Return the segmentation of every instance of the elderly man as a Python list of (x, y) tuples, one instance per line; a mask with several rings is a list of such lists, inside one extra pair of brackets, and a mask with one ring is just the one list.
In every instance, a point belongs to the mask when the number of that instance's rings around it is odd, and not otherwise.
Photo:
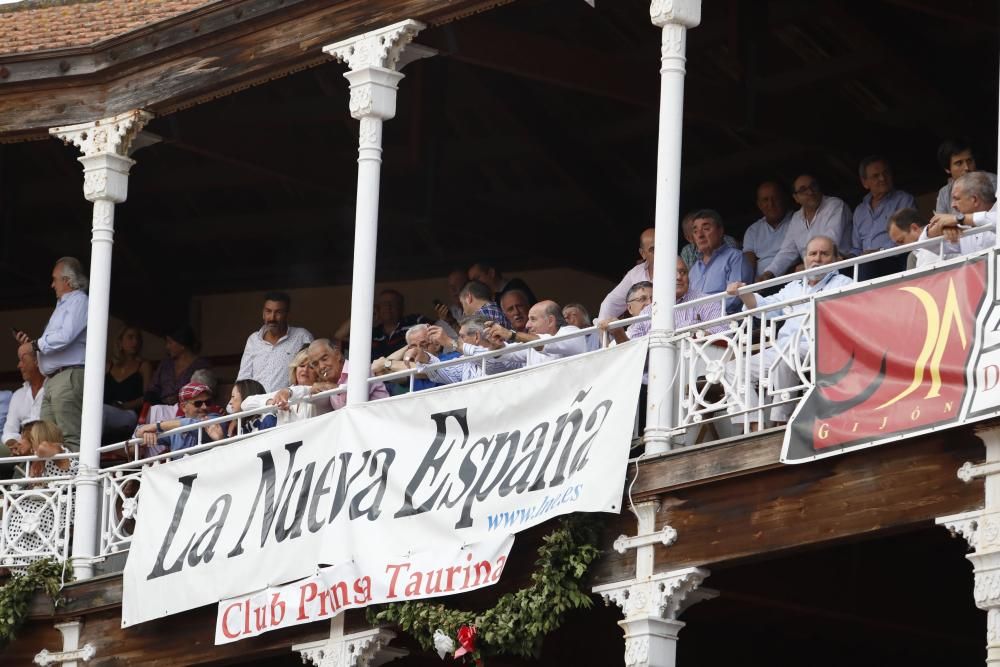
[[(937, 152), (938, 162), (948, 176), (948, 182), (940, 188), (936, 199), (935, 208), (935, 213), (952, 213), (953, 194), (952, 190), (955, 180), (968, 173), (977, 172), (977, 166), (971, 145), (963, 140), (953, 140), (949, 139), (941, 143)], [(981, 171), (990, 179), (994, 191), (996, 190), (997, 180), (996, 174)]]
[(510, 369), (536, 365), (586, 352), (588, 347), (583, 336), (547, 344), (543, 341), (551, 337), (579, 331), (577, 327), (567, 324), (562, 314), (562, 310), (556, 302), (547, 299), (536, 304), (529, 310), (527, 332), (517, 332), (494, 323), (486, 329), (487, 346), (493, 349), (499, 349), (505, 345), (511, 345), (524, 342), (539, 341), (539, 345), (517, 351), (487, 360), (486, 365), (486, 373), (490, 374)]
[[(896, 245), (904, 245), (919, 241), (922, 233), (929, 221), (913, 208), (905, 208), (897, 211), (890, 217), (887, 227), (888, 234)], [(907, 254), (906, 265), (907, 270), (931, 264), (939, 259), (938, 255), (932, 250), (924, 248), (918, 248)]]
[(520, 289), (514, 289), (506, 290), (500, 299), (499, 305), (510, 323), (513, 329), (521, 332), (525, 331), (527, 323), (527, 315), (532, 304), (527, 293)]
[[(749, 385), (746, 398), (748, 408), (757, 407), (757, 392), (753, 387), (760, 379), (760, 358), (763, 354), (763, 363), (770, 380), (769, 385), (771, 392), (800, 384), (797, 370), (782, 360), (782, 355), (796, 354), (800, 360), (809, 353), (811, 342), (808, 336), (798, 336), (805, 316), (813, 306), (807, 301), (784, 307), (781, 311), (768, 311), (768, 318), (782, 314), (798, 314), (785, 320), (777, 335), (775, 343), (752, 357), (749, 366)], [(751, 293), (737, 295), (746, 307), (750, 309), (781, 303), (795, 298), (819, 293), (851, 284), (854, 280), (834, 271), (792, 281), (775, 294), (767, 296)], [(815, 236), (807, 244), (804, 258), (806, 270), (830, 264), (839, 258), (836, 242), (828, 236)], [(744, 368), (739, 359), (728, 362), (725, 366), (726, 384), (741, 395), (745, 388), (734, 386), (738, 368)], [(771, 420), (777, 423), (786, 423), (794, 407), (788, 403), (771, 408)], [(733, 417), (733, 423), (753, 422), (754, 416), (750, 414)], [(734, 282), (728, 286), (727, 293), (735, 296), (744, 283)], [(751, 425), (751, 430), (755, 430), (757, 426)]]
[(465, 316), (480, 315), (488, 321), (495, 322), (509, 328), (511, 324), (499, 306), (492, 299), (494, 294), (487, 285), (478, 281), (468, 281), (459, 293), (459, 297)]
[(759, 276), (764, 280), (783, 275), (798, 265), (803, 259), (808, 240), (817, 235), (827, 236), (836, 242), (840, 256), (849, 256), (851, 252), (851, 210), (840, 198), (824, 195), (817, 180), (812, 175), (804, 174), (795, 179), (793, 187), (793, 197), (800, 207), (792, 216), (782, 245), (776, 256)]
[[(854, 255), (868, 254), (893, 247), (894, 243), (888, 233), (888, 221), (891, 215), (902, 208), (915, 208), (915, 198), (908, 193), (894, 189), (893, 175), (888, 160), (881, 156), (873, 155), (862, 159), (859, 165), (859, 176), (863, 187), (868, 193), (853, 213), (852, 251)], [(864, 280), (898, 272), (904, 269), (905, 261), (903, 254), (859, 265), (859, 279)]]
[[(272, 403), (282, 409), (288, 409), (290, 399), (301, 400), (316, 394), (346, 385), (349, 371), (349, 363), (338, 348), (334, 347), (329, 339), (321, 338), (313, 341), (308, 348), (309, 366), (316, 371), (318, 380), (311, 386), (296, 385), (284, 388), (275, 393)], [(317, 415), (343, 408), (346, 404), (346, 392), (330, 395), (329, 400), (323, 400), (315, 403)], [(383, 382), (369, 383), (369, 401), (384, 398), (389, 395)], [(369, 364), (362, 364), (359, 371), (367, 374)]]
[[(371, 370), (373, 375), (379, 376), (415, 368), (418, 359), (427, 356), (421, 353), (433, 354), (440, 361), (446, 361), (461, 355), (457, 350), (442, 351), (442, 345), (435, 337), (431, 337), (430, 332), (442, 328), (424, 324), (416, 324), (408, 330), (406, 336), (407, 345), (387, 357), (376, 359), (372, 364)], [(422, 374), (416, 376), (411, 385), (414, 392), (438, 386), (437, 382), (428, 379)], [(405, 377), (392, 382), (401, 389), (395, 391), (387, 387), (392, 394), (405, 393), (410, 387), (410, 377)]]
[(288, 321), (291, 305), (291, 298), (287, 293), (275, 291), (265, 294), (262, 312), (263, 326), (248, 337), (242, 357), (237, 379), (253, 379), (261, 383), (268, 394), (286, 385), (288, 372), (288, 366), (295, 354), (314, 339), (312, 334), (303, 328), (289, 326)]
[(751, 265), (756, 275), (769, 265), (781, 247), (792, 215), (788, 209), (786, 196), (781, 186), (772, 180), (758, 185), (756, 197), (756, 205), (762, 216), (750, 226), (744, 234), (743, 245), (744, 256)]
[[(563, 305), (563, 316), (567, 323), (581, 329), (593, 327), (593, 323), (589, 312), (584, 305), (575, 302)], [(599, 349), (601, 345), (601, 337), (595, 333), (591, 333), (586, 335), (587, 344), (588, 350), (592, 350)]]
[[(687, 242), (682, 248), (678, 256), (681, 257), (689, 268), (694, 265), (698, 259), (699, 255), (694, 239), (694, 232), (693, 228), (694, 216), (694, 212), (688, 214), (682, 219), (680, 224), (682, 236)], [(732, 236), (727, 234), (723, 236), (723, 241), (729, 246), (738, 250), (742, 249), (740, 242)], [(650, 272), (650, 281), (652, 277), (652, 272)]]
[(57, 261), (53, 269), (51, 286), (57, 298), (57, 305), (42, 335), (34, 341), (26, 333), (19, 331), (16, 336), (19, 343), (18, 356), (33, 351), (37, 356), (40, 371), (47, 377), (40, 418), (55, 423), (63, 433), (66, 447), (72, 451), (79, 451), (87, 322), (88, 298), (85, 292), (88, 282), (79, 259), (64, 257)]
[(985, 172), (970, 172), (958, 177), (954, 182), (952, 188), (952, 206), (956, 213), (936, 213), (921, 233), (920, 240), (939, 237), (943, 234), (946, 239), (943, 258), (947, 258), (970, 253), (993, 247), (996, 241), (995, 230), (960, 237), (961, 230), (996, 223), (996, 211), (995, 184)]
[[(459, 339), (453, 339), (440, 327), (431, 327), (428, 333), (431, 340), (438, 343), (442, 349), (449, 350), (455, 355), (472, 355), (487, 351), (485, 335), (486, 321), (482, 316), (474, 315), (462, 319), (459, 326)], [(426, 367), (448, 359), (436, 356), (429, 352), (419, 352), (416, 357), (416, 369), (429, 380), (439, 384), (447, 384), (461, 382), (477, 378), (482, 375), (482, 364), (474, 360), (434, 369)]]
[[(690, 289), (689, 282), (689, 272), (685, 262), (678, 257), (675, 294), (674, 326), (676, 330), (694, 326), (701, 322), (711, 321), (722, 317), (722, 309), (718, 300), (694, 305), (686, 305), (691, 301), (706, 296)], [(630, 297), (630, 316), (651, 314), (652, 290), (652, 283), (639, 283), (633, 287), (633, 293)], [(616, 333), (621, 329), (611, 331), (619, 343), (626, 339), (632, 339), (648, 335), (651, 328), (651, 319), (631, 324), (623, 333), (623, 338)], [(710, 334), (718, 333), (727, 329), (729, 324), (721, 323), (706, 327), (705, 331)]]
[(489, 287), (494, 292), (492, 300), (499, 303), (504, 293), (513, 289), (521, 290), (526, 294), (530, 303), (535, 303), (536, 299), (533, 292), (521, 278), (504, 279), (499, 268), (493, 262), (482, 260), (470, 266), (467, 274), (468, 280), (481, 282)]
[(175, 429), (218, 416), (210, 411), (212, 396), (210, 388), (206, 385), (192, 382), (183, 386), (178, 393), (178, 403), (184, 416), (176, 419), (168, 419), (140, 426), (135, 430), (135, 435), (142, 438), (147, 455), (154, 455), (169, 451), (177, 451), (199, 445), (199, 431), (202, 431), (201, 443), (218, 440), (225, 437), (221, 426), (216, 424), (204, 429), (194, 429), (178, 433), (168, 433)]
[[(730, 282), (752, 282), (754, 278), (753, 269), (742, 253), (724, 243), (724, 230), (721, 216), (715, 210), (703, 209), (693, 215), (694, 238), (699, 254), (698, 260), (690, 267), (689, 280), (694, 291), (703, 295), (723, 293)], [(734, 312), (739, 309), (739, 300), (734, 297), (726, 301), (727, 311)]]

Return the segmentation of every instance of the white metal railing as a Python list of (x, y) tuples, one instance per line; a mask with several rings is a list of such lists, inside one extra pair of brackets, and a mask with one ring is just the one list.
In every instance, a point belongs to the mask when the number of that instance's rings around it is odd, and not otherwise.
[[(675, 373), (675, 423), (667, 425), (678, 444), (748, 433), (753, 423), (765, 424), (770, 409), (783, 406), (790, 408), (813, 382), (812, 335), (812, 309), (807, 307), (816, 295), (805, 295), (782, 302), (743, 311), (676, 330), (669, 339), (678, 346), (678, 367)], [(145, 467), (188, 456), (253, 436), (244, 426), (247, 417), (280, 413), (274, 405), (211, 418), (168, 431), (165, 436), (197, 431), (196, 444), (190, 448), (143, 456), (140, 437), (100, 447), (101, 454), (124, 453), (124, 459), (98, 471), (102, 502), (98, 529), (100, 534), (98, 560), (128, 550), (140, 512), (137, 496)], [(51, 478), (0, 480), (0, 566), (21, 566), (40, 556), (67, 558), (75, 481), (71, 475)], [(933, 239), (833, 263), (818, 268), (746, 286), (739, 291), (740, 295), (779, 287), (802, 278), (849, 268), (857, 276), (858, 266), (919, 248), (943, 248), (944, 239)], [(436, 363), (426, 368), (439, 368), (468, 363), (479, 364), (484, 373), (468, 382), (486, 381), (493, 376), (486, 373), (488, 360), (538, 345), (531, 341)], [(213, 441), (204, 437), (206, 427), (236, 422), (236, 434)], [(370, 383), (409, 380), (411, 387), (417, 372), (415, 368), (368, 379)], [(779, 345), (778, 326), (794, 318), (803, 318), (797, 333)], [(718, 301), (723, 307), (727, 294), (702, 297), (677, 305), (678, 310)], [(289, 403), (325, 401), (346, 391), (346, 385)], [(596, 326), (546, 339), (553, 342), (595, 334), (605, 336)], [(611, 323), (610, 330), (647, 320), (650, 316), (638, 316)], [(3, 463), (25, 463), (39, 459), (30, 456), (5, 458)], [(991, 232), (991, 226), (972, 229), (967, 234)], [(76, 453), (59, 454), (56, 459), (77, 459)], [(718, 333), (706, 333), (720, 324), (726, 328)], [(871, 281), (890, 280), (900, 274)], [(924, 272), (924, 267), (907, 273)], [(946, 264), (965, 260), (949, 259)]]

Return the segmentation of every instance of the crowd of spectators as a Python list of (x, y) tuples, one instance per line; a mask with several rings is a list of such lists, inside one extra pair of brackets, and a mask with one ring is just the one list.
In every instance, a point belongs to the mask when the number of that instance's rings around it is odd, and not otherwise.
[[(370, 399), (474, 379), (486, 374), (539, 364), (647, 335), (652, 327), (649, 318), (618, 329), (612, 325), (618, 318), (651, 315), (655, 253), (655, 230), (647, 229), (640, 234), (637, 261), (603, 300), (593, 320), (584, 304), (540, 300), (521, 278), (506, 278), (496, 264), (484, 260), (447, 274), (447, 302), (435, 300), (433, 318), (407, 310), (403, 294), (390, 288), (377, 294), (371, 359), (349, 359), (349, 321), (337, 328), (332, 337), (315, 339), (310, 331), (290, 324), (292, 300), (284, 291), (264, 294), (261, 327), (248, 335), (227, 405), (221, 407), (209, 360), (200, 356), (197, 336), (186, 324), (166, 336), (166, 356), (157, 365), (144, 358), (142, 331), (125, 325), (112, 341), (105, 379), (104, 439), (108, 442), (137, 437), (146, 455), (178, 450), (339, 409), (347, 402), (342, 387), (351, 371), (389, 378), (370, 384)], [(680, 231), (686, 242), (677, 255), (675, 328), (706, 324), (706, 335), (724, 334), (727, 325), (712, 322), (743, 308), (760, 308), (789, 298), (841, 286), (852, 279), (835, 273), (813, 275), (760, 294), (748, 294), (745, 285), (900, 245), (943, 236), (940, 244), (862, 266), (859, 278), (873, 278), (994, 245), (995, 233), (961, 236), (963, 229), (995, 222), (996, 175), (979, 171), (969, 144), (950, 140), (941, 145), (938, 158), (948, 180), (939, 190), (933, 216), (920, 215), (913, 196), (896, 188), (889, 159), (875, 155), (859, 160), (858, 178), (866, 194), (853, 210), (844, 200), (825, 192), (817, 178), (806, 172), (795, 177), (787, 191), (777, 180), (766, 180), (757, 187), (755, 204), (760, 214), (740, 240), (726, 233), (724, 218), (713, 208), (701, 208), (683, 216)], [(16, 330), (18, 365), (24, 384), (10, 397), (2, 438), (3, 453), (23, 452), (27, 425), (45, 422), (59, 431), (60, 448), (79, 451), (87, 306), (87, 279), (79, 260), (66, 256), (56, 262), (51, 277), (57, 303), (45, 330), (36, 336)], [(211, 417), (257, 409), (261, 414), (212, 423), (203, 428), (181, 429)], [(510, 353), (471, 362), (462, 358), (525, 343)], [(798, 327), (794, 316), (787, 320), (776, 344), (788, 344)], [(596, 324), (598, 330), (583, 337), (563, 337)], [(779, 381), (794, 368), (776, 369), (772, 375)], [(781, 423), (788, 416), (778, 409), (771, 418)], [(9, 465), (0, 474), (11, 475)]]
[[(127, 324), (112, 339), (104, 384), (103, 442), (132, 441), (125, 454), (158, 455), (263, 430), (340, 409), (347, 403), (343, 388), (351, 371), (382, 379), (369, 383), (369, 400), (466, 381), (490, 374), (542, 364), (649, 335), (652, 325), (655, 231), (647, 228), (639, 236), (638, 259), (601, 303), (595, 319), (584, 304), (539, 300), (523, 279), (505, 278), (497, 264), (482, 261), (447, 274), (447, 303), (434, 299), (434, 318), (407, 311), (403, 294), (389, 288), (377, 294), (370, 359), (349, 359), (350, 321), (344, 322), (330, 338), (315, 338), (309, 330), (291, 325), (292, 300), (286, 292), (267, 292), (262, 300), (262, 326), (248, 335), (225, 407), (220, 405), (219, 384), (189, 325), (166, 335), (166, 356), (156, 364), (143, 357), (143, 331)], [(854, 210), (842, 199), (826, 193), (814, 175), (801, 173), (790, 184), (790, 193), (775, 179), (758, 184), (755, 203), (760, 214), (740, 240), (726, 233), (724, 218), (713, 208), (700, 208), (682, 217), (680, 232), (687, 243), (679, 250), (676, 268), (674, 328), (698, 328), (702, 336), (727, 338), (731, 327), (721, 319), (742, 309), (784, 320), (771, 346), (763, 346), (746, 365), (720, 351), (721, 377), (711, 381), (732, 392), (743, 386), (738, 376), (749, 368), (749, 387), (762, 381), (758, 369), (766, 368), (771, 391), (802, 385), (800, 362), (808, 353), (809, 338), (800, 334), (809, 302), (802, 298), (852, 284), (853, 278), (835, 271), (814, 271), (843, 258), (855, 257), (929, 239), (938, 243), (860, 265), (857, 277), (864, 281), (994, 246), (995, 231), (963, 234), (968, 229), (996, 223), (996, 175), (978, 170), (971, 146), (962, 141), (945, 141), (937, 156), (948, 181), (938, 191), (933, 215), (921, 215), (912, 194), (896, 189), (889, 160), (875, 154), (859, 161), (858, 178), (866, 193)], [(78, 461), (53, 457), (79, 450), (88, 305), (87, 279), (80, 261), (65, 256), (55, 263), (51, 278), (57, 304), (44, 330), (36, 336), (15, 329), (21, 388), (0, 395), (0, 456), (36, 456), (25, 465), (0, 464), (0, 477), (53, 478), (74, 476)], [(66, 520), (42, 500), (23, 500), (6, 523), (11, 542), (29, 563), (44, 546), (38, 536), (63, 528)], [(778, 400), (766, 413), (757, 409), (757, 392), (746, 389), (744, 409), (723, 422), (751, 430), (789, 420), (791, 402)], [(769, 289), (749, 290), (746, 286), (805, 269), (812, 272)], [(516, 345), (509, 353), (468, 358)], [(624, 327), (614, 322), (646, 315)], [(585, 337), (571, 335), (595, 325)]]

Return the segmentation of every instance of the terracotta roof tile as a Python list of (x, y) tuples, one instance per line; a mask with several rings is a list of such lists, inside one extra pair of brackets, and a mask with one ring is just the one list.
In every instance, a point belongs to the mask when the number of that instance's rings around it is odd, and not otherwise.
[(0, 6), (0, 55), (85, 46), (111, 38), (172, 17), (211, 3), (207, 0), (28, 0), (22, 3)]

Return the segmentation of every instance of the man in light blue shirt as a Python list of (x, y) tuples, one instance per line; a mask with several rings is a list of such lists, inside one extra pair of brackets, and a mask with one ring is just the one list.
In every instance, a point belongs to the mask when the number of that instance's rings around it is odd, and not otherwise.
[[(726, 363), (724, 370), (726, 391), (735, 410), (758, 407), (758, 392), (754, 387), (760, 380), (761, 355), (763, 355), (763, 367), (768, 370), (768, 386), (764, 394), (777, 401), (782, 389), (794, 387), (805, 382), (800, 375), (800, 363), (794, 368), (788, 364), (789, 358), (806, 359), (812, 343), (811, 335), (798, 335), (812, 306), (811, 301), (802, 301), (767, 312), (768, 319), (782, 315), (794, 315), (784, 321), (774, 343), (751, 357), (748, 367), (749, 377), (737, 379), (744, 367), (735, 360)], [(853, 283), (852, 279), (835, 271), (801, 278), (787, 284), (776, 294), (765, 296), (754, 293), (748, 293), (737, 296), (748, 309), (782, 304), (797, 298), (844, 287)], [(818, 234), (808, 241), (804, 255), (804, 269), (810, 269), (832, 263), (840, 259), (836, 242), (833, 238)], [(770, 420), (780, 424), (787, 422), (794, 408), (794, 404), (783, 404), (771, 408)], [(756, 430), (756, 412), (732, 417), (733, 424), (751, 421), (750, 431)], [(727, 293), (734, 295), (745, 285), (738, 281), (727, 286)]]
[[(689, 284), (692, 291), (705, 295), (717, 294), (725, 291), (729, 283), (737, 281), (747, 283), (753, 281), (754, 271), (742, 252), (727, 245), (723, 242), (724, 230), (722, 219), (719, 213), (710, 209), (702, 209), (693, 214), (693, 234), (699, 257), (689, 271)], [(727, 300), (727, 312), (737, 312), (741, 305), (737, 296)]]
[(743, 254), (753, 267), (755, 274), (759, 275), (774, 259), (782, 245), (791, 215), (788, 209), (785, 193), (779, 184), (769, 181), (758, 185), (756, 203), (758, 208), (763, 216), (748, 228), (743, 239)]
[(56, 307), (41, 336), (33, 341), (25, 332), (18, 332), (17, 338), (21, 345), (18, 350), (18, 355), (35, 350), (40, 371), (47, 377), (44, 386), (45, 391), (40, 417), (57, 425), (63, 433), (65, 446), (72, 451), (79, 451), (87, 322), (88, 298), (85, 291), (89, 283), (79, 260), (64, 256), (56, 262), (52, 272), (52, 286), (57, 298)]
[[(896, 247), (888, 232), (888, 223), (891, 216), (900, 209), (916, 207), (914, 197), (906, 192), (895, 190), (891, 168), (887, 160), (883, 156), (873, 155), (860, 160), (859, 175), (862, 185), (868, 192), (853, 213), (852, 252), (857, 256)], [(864, 280), (903, 271), (905, 267), (905, 255), (899, 255), (860, 265), (859, 270), (859, 279)]]

